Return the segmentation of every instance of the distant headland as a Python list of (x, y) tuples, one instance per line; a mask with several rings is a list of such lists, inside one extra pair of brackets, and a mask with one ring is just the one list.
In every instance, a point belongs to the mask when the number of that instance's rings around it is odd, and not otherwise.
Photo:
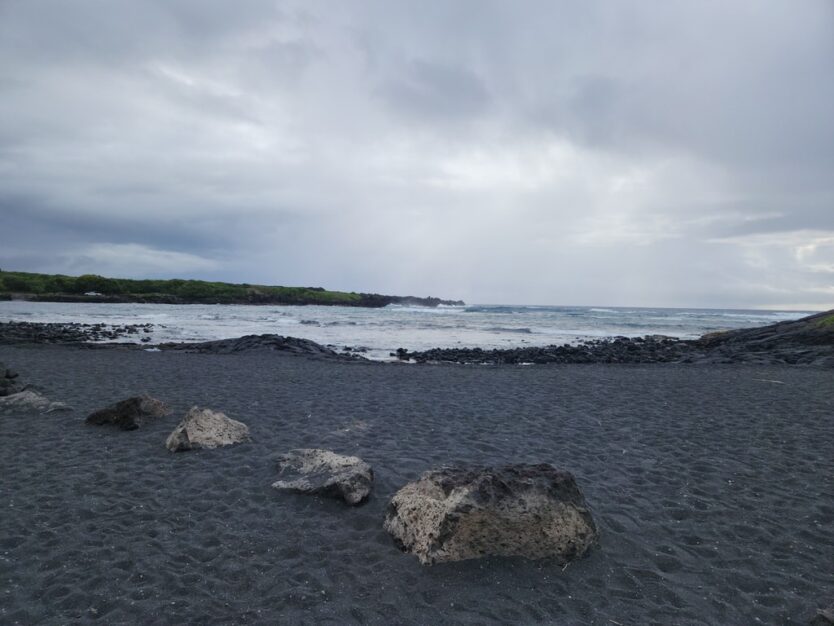
[(446, 300), (434, 297), (395, 296), (367, 293), (331, 291), (318, 287), (287, 287), (177, 279), (168, 280), (108, 278), (91, 274), (72, 276), (9, 271), (0, 270), (0, 300), (14, 299), (50, 302), (141, 303), (180, 304), (320, 305), (379, 308), (392, 304), (433, 307), (441, 305), (465, 305), (461, 300)]

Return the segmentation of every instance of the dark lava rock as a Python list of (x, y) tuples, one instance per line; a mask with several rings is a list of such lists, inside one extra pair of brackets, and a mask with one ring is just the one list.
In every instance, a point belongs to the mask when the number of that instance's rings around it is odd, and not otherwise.
[(817, 367), (834, 367), (834, 310), (791, 321), (787, 321), (759, 328), (737, 330), (707, 334), (697, 340), (685, 340), (657, 335), (634, 338), (619, 337), (588, 341), (575, 346), (569, 345), (486, 350), (475, 348), (435, 349), (414, 353), (400, 347), (393, 355), (404, 361), (425, 362), (447, 362), (489, 364), (648, 363), (737, 363), (809, 365)]
[(182, 350), (190, 352), (220, 354), (225, 354), (255, 351), (276, 351), (299, 355), (315, 356), (335, 359), (350, 360), (357, 358), (352, 356), (338, 353), (311, 340), (270, 334), (262, 334), (260, 335), (249, 335), (237, 338), (195, 343), (171, 343), (159, 344), (158, 348), (170, 350)]
[(124, 430), (136, 430), (139, 426), (139, 421), (148, 418), (155, 418), (162, 417), (170, 413), (166, 405), (161, 401), (146, 395), (128, 398), (91, 414), (86, 418), (85, 423), (92, 425), (114, 425)]
[(37, 343), (80, 344), (118, 339), (138, 333), (140, 329), (150, 330), (152, 324), (129, 325), (123, 326), (108, 326), (104, 324), (55, 323), (17, 322), (12, 321), (5, 323), (0, 323), (0, 344)]
[(618, 338), (588, 341), (575, 346), (565, 344), (540, 347), (528, 347), (486, 350), (479, 348), (463, 348), (433, 349), (421, 352), (410, 352), (402, 348), (397, 349), (396, 355), (399, 359), (418, 362), (441, 362), (505, 364), (592, 363), (637, 363), (676, 362), (691, 350), (691, 342), (674, 338), (657, 336), (636, 339)]
[(697, 362), (722, 363), (744, 362), (749, 363), (781, 363), (830, 367), (834, 366), (834, 310), (796, 320), (786, 321), (758, 328), (736, 330), (706, 334), (693, 344), (705, 354)]
[(488, 468), (447, 467), (424, 473), (418, 481), (407, 484), (395, 494), (388, 506), (384, 526), (402, 550), (415, 554), (423, 564), (470, 559), (489, 555), (520, 556), (532, 559), (549, 558), (565, 563), (584, 555), (598, 542), (598, 532), (589, 510), (572, 474), (547, 464), (518, 464)]
[(280, 473), (279, 480), (271, 485), (276, 489), (305, 494), (320, 495), (339, 498), (352, 505), (359, 504), (368, 497), (372, 487), (373, 471), (370, 465), (357, 457), (340, 455), (328, 450), (314, 449), (294, 449), (279, 457), (277, 462)]

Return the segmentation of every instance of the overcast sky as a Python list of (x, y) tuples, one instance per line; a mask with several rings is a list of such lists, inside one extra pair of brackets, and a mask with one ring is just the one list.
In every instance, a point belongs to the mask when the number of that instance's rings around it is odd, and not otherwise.
[(0, 0), (0, 268), (133, 277), (184, 277), (460, 298), (480, 303), (806, 308), (834, 308), (834, 2), (809, 0), (581, 2), (531, 1), (298, 2), (203, 0)]

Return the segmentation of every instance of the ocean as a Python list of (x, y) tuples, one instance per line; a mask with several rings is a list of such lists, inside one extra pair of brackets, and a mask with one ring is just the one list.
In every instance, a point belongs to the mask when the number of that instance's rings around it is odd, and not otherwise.
[(0, 321), (105, 323), (117, 325), (150, 323), (154, 325), (151, 336), (153, 343), (175, 341), (200, 341), (229, 338), (250, 334), (271, 333), (310, 339), (340, 350), (345, 347), (364, 348), (369, 359), (390, 360), (390, 353), (401, 347), (410, 350), (451, 347), (505, 348), (559, 344), (575, 344), (587, 339), (620, 336), (631, 337), (656, 334), (684, 338), (695, 338), (712, 331), (759, 326), (802, 317), (812, 312), (747, 310), (604, 307), (474, 305), (430, 308), (391, 305), (380, 309), (322, 306), (283, 306), (60, 303), (5, 301), (0, 303)]

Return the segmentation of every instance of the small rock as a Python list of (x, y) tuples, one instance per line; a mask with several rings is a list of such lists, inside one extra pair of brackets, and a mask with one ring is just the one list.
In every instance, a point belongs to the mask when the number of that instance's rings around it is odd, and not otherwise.
[(493, 468), (444, 468), (427, 472), (417, 481), (408, 484), (396, 493), (389, 504), (384, 526), (401, 549), (415, 554), (423, 564), (470, 559), (488, 555), (519, 556), (534, 559), (549, 557), (565, 563), (582, 556), (598, 541), (598, 532), (586, 503), (571, 474), (547, 464), (532, 465), (520, 464)]
[(228, 418), (225, 414), (196, 406), (191, 408), (183, 419), (167, 439), (166, 446), (170, 451), (175, 452), (203, 448), (209, 449), (244, 442), (250, 440), (249, 429), (244, 423)]
[(339, 498), (352, 505), (358, 504), (367, 498), (372, 488), (373, 471), (370, 465), (357, 457), (340, 455), (328, 450), (314, 449), (294, 449), (278, 458), (278, 468), (280, 472), (280, 479), (271, 485), (276, 489), (290, 491), (297, 493), (321, 495)]
[(71, 407), (61, 402), (52, 402), (47, 398), (31, 390), (24, 390), (0, 398), (0, 412), (7, 413), (31, 411), (43, 413), (48, 413), (60, 411), (73, 411)]
[(162, 417), (169, 414), (170, 410), (163, 402), (148, 395), (142, 395), (128, 398), (91, 414), (86, 418), (85, 423), (92, 425), (114, 425), (124, 430), (136, 430), (139, 426), (139, 420)]

